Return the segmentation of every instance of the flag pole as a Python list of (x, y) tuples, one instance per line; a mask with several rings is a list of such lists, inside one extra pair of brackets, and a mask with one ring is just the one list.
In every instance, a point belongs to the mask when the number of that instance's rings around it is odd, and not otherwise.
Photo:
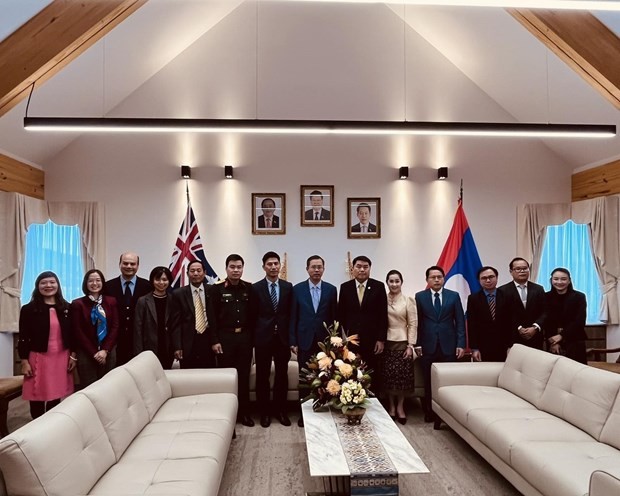
[(189, 182), (190, 181), (186, 179), (186, 192), (187, 204), (189, 205), (190, 203), (189, 190), (188, 186)]
[(459, 200), (459, 204), (462, 204), (463, 200), (463, 179), (461, 179), (460, 184), (460, 191)]

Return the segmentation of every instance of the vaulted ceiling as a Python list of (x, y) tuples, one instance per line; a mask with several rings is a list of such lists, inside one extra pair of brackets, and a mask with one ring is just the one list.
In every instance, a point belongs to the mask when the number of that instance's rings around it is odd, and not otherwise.
[[(70, 143), (83, 138), (78, 134), (31, 134), (22, 129), (30, 80), (37, 80), (28, 115), (164, 117), (484, 121), (616, 124), (620, 129), (620, 42), (617, 36), (620, 14), (604, 13), (583, 22), (583, 13), (567, 14), (483, 8), (406, 6), (402, 4), (337, 4), (260, 0), (120, 0), (97, 3), (108, 5), (80, 24), (66, 9), (71, 0), (3, 0), (0, 24), (0, 64), (11, 63), (26, 73), (30, 65), (40, 63), (39, 75), (19, 78), (13, 87), (5, 76), (0, 98), (0, 152), (42, 167), (57, 158)], [(620, 158), (620, 138), (604, 140), (545, 140), (545, 144), (566, 163), (568, 171)], [(37, 58), (53, 43), (72, 47), (44, 62), (16, 56), (14, 31), (23, 23), (30, 30)], [(72, 34), (62, 29), (51, 35), (36, 20), (54, 5), (70, 19), (67, 25), (89, 28), (73, 34), (75, 42), (67, 41)], [(67, 21), (58, 13), (52, 17), (56, 25)], [(449, 148), (452, 138), (445, 138), (442, 145)], [(115, 136), (107, 136), (112, 147)]]

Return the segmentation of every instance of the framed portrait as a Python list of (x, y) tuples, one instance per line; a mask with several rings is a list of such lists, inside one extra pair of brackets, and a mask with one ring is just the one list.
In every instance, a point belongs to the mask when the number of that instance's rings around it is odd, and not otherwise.
[(252, 193), (252, 233), (257, 235), (266, 234), (285, 234), (286, 229), (285, 218), (285, 193)]
[(334, 186), (315, 186), (301, 185), (300, 190), (301, 209), (300, 212), (301, 226), (306, 227), (329, 227), (334, 226)]
[(349, 239), (356, 239), (381, 238), (381, 221), (380, 198), (347, 198), (347, 229)]

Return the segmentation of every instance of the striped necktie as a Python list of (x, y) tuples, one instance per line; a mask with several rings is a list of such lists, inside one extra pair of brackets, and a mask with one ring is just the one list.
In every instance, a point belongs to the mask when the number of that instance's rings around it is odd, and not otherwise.
[(272, 303), (274, 311), (276, 311), (277, 313), (278, 302), (276, 290), (276, 285), (275, 283), (271, 283), (270, 296)]
[(205, 315), (204, 307), (201, 300), (200, 295), (200, 289), (194, 289), (194, 300), (195, 312), (196, 330), (198, 334), (204, 333), (207, 327), (207, 323)]
[(495, 320), (496, 314), (496, 305), (495, 294), (489, 294), (488, 296), (488, 300), (489, 308), (492, 319), (493, 320)]

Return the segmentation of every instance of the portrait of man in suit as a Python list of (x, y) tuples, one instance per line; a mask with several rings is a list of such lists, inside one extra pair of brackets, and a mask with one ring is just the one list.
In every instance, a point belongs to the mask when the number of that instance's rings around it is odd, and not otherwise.
[(467, 326), (470, 346), (474, 361), (505, 361), (509, 344), (509, 336), (505, 320), (505, 304), (504, 299), (497, 289), (498, 273), (496, 268), (489, 266), (484, 266), (478, 272), (477, 276), (481, 286), (481, 290), (468, 296), (467, 305)]
[[(292, 425), (286, 411), (286, 405), (288, 386), (288, 362), (290, 358), (289, 331), (293, 292), (292, 284), (279, 278), (280, 265), (280, 256), (271, 250), (262, 257), (262, 266), (266, 277), (252, 285), (250, 300), (250, 320), (253, 324), (256, 372), (256, 394), (261, 426), (266, 428), (270, 426), (272, 413), (284, 427)], [(275, 368), (275, 374), (273, 390), (273, 404), (270, 400), (270, 377), (272, 360)]]
[(348, 211), (349, 221), (348, 238), (380, 238), (380, 199), (354, 199), (348, 198)]
[[(312, 189), (308, 194), (309, 188), (302, 186), (302, 201), (306, 201), (303, 205), (304, 213), (302, 225), (333, 225), (331, 208), (332, 210), (333, 201), (332, 194), (328, 191), (323, 191), (320, 189)], [(330, 188), (333, 192), (333, 187)], [(327, 206), (325, 203), (327, 200)]]
[(445, 276), (444, 269), (436, 265), (427, 269), (425, 274), (428, 288), (415, 294), (415, 298), (418, 314), (418, 331), (416, 353), (421, 357), (424, 380), (425, 394), (423, 403), (426, 422), (431, 422), (435, 420), (432, 410), (431, 385), (430, 373), (432, 364), (436, 362), (450, 362), (462, 357), (466, 346), (465, 331), (465, 319), (460, 297), (458, 292), (444, 288)]
[[(295, 285), (293, 289), (293, 302), (291, 312), (289, 339), (291, 350), (297, 355), (300, 372), (309, 360), (311, 356), (319, 351), (318, 342), (326, 340), (327, 334), (324, 324), (331, 326), (336, 318), (337, 304), (337, 292), (336, 287), (322, 279), (325, 267), (324, 259), (316, 254), (307, 259), (306, 268), (309, 278)], [(303, 427), (303, 420), (300, 415), (298, 424)], [(300, 399), (307, 393), (300, 389)]]
[(252, 230), (253, 234), (285, 234), (284, 210), (285, 198), (285, 194), (260, 194), (252, 193), (253, 214), (252, 223)]
[(546, 318), (545, 297), (545, 291), (543, 287), (530, 281), (530, 269), (529, 262), (520, 257), (516, 257), (509, 263), (509, 269), (512, 281), (500, 287), (498, 291), (502, 294), (506, 304), (506, 324), (510, 337), (509, 347), (516, 343), (543, 350), (543, 330)]
[(104, 295), (115, 297), (117, 304), (120, 325), (116, 350), (116, 365), (121, 366), (134, 357), (134, 316), (137, 300), (152, 291), (152, 287), (148, 280), (136, 276), (139, 268), (139, 256), (135, 253), (127, 252), (120, 255), (119, 262), (120, 276), (106, 281), (104, 285)]
[(371, 262), (367, 256), (356, 256), (352, 262), (352, 271), (353, 279), (340, 285), (337, 319), (344, 328), (348, 335), (358, 334), (360, 343), (358, 351), (362, 358), (375, 373), (373, 377), (373, 392), (377, 393), (380, 386), (378, 374), (378, 355), (382, 353), (387, 335), (388, 318), (387, 313), (387, 297), (385, 284), (381, 281), (370, 278)]

